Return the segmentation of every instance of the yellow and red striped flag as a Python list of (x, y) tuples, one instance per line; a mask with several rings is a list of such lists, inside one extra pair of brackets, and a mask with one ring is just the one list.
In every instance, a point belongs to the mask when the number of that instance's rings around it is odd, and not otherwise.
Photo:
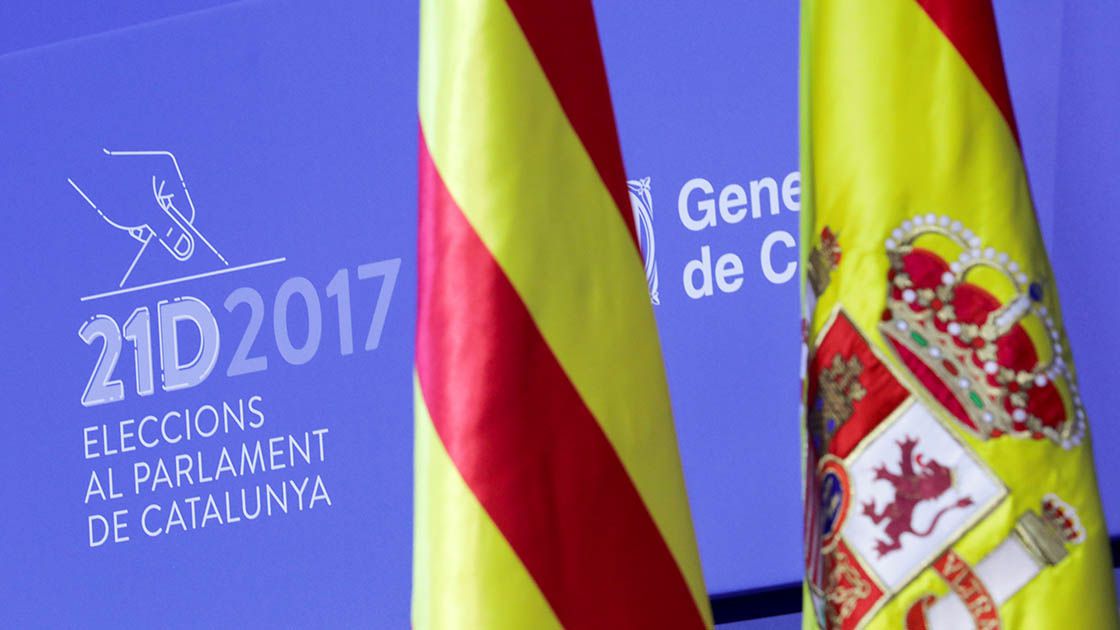
[(415, 389), (415, 524), (412, 620), (415, 628), (696, 627), (712, 625), (682, 475), (658, 339), (631, 210), (591, 1), (539, 2), (528, 0), (423, 0), (421, 8), (418, 305)]
[(1115, 628), (1118, 624), (1107, 534), (1098, 496), (1088, 430), (1059, 310), (1057, 292), (1033, 209), (990, 0), (803, 1), (802, 8), (801, 126), (803, 187), (802, 232), (807, 351), (806, 414), (806, 628)]

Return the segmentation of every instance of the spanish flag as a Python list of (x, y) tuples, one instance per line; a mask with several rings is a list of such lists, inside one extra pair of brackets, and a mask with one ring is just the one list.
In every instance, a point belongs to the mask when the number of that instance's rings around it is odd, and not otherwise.
[(660, 350), (590, 1), (540, 2), (528, 0), (424, 0), (421, 7), (418, 274), (419, 293), (415, 369), (415, 515), (412, 619), (414, 628), (697, 627), (712, 625), (682, 475)]
[(1107, 534), (1098, 495), (1087, 423), (1062, 323), (1057, 292), (1032, 205), (991, 6), (989, 0), (805, 0), (802, 5), (801, 113), (803, 190), (802, 241), (807, 366), (805, 391), (806, 533), (805, 627), (836, 628), (1115, 628), (1118, 624)]

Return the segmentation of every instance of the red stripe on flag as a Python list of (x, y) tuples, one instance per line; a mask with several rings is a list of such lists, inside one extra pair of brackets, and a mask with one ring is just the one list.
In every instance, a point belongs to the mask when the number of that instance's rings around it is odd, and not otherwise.
[[(684, 578), (618, 456), (551, 351), (519, 295), (451, 197), (431, 159), (421, 133), (419, 150), (418, 319), (416, 362), (422, 392), (436, 430), (461, 475), (533, 577), (563, 625), (570, 627), (702, 627), (703, 621)], [(573, 317), (584, 317), (578, 304), (573, 304)]]
[(994, 11), (990, 0), (916, 0), (963, 57), (1002, 113), (1018, 145), (1019, 137), (1003, 63)]
[(590, 0), (541, 1), (537, 0), (506, 0), (521, 28), (568, 118), (613, 198), (636, 245), (637, 239), (613, 110), (605, 68), (601, 55), (595, 17)]

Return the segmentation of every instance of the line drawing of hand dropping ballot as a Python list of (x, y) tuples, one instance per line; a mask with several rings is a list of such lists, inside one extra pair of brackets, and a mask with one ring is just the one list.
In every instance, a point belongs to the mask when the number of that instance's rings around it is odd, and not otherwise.
[(113, 228), (125, 232), (141, 245), (117, 286), (123, 288), (138, 262), (154, 239), (178, 262), (186, 262), (192, 258), (199, 240), (228, 268), (229, 262), (199, 230), (194, 224), (197, 212), (176, 157), (171, 152), (162, 150), (138, 151), (119, 151), (101, 149), (106, 160), (112, 160), (105, 169), (111, 173), (113, 184), (93, 193), (88, 183), (84, 189), (71, 178), (66, 178), (70, 185), (101, 218)]

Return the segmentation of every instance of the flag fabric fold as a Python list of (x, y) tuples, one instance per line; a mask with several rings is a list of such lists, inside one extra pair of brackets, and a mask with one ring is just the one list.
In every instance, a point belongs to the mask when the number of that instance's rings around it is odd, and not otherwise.
[(414, 628), (697, 627), (712, 625), (683, 480), (655, 324), (637, 242), (591, 2), (537, 3), (521, 0), (423, 1), (421, 8), (418, 275), (418, 303), (415, 379), (415, 524), (412, 620)]
[(803, 1), (801, 35), (802, 262), (806, 349), (804, 431), (806, 526), (805, 627), (1007, 628), (1118, 627), (1107, 535), (1095, 480), (1087, 420), (1062, 324), (1057, 293), (1030, 195), (991, 5), (988, 0), (889, 0), (882, 2)]

